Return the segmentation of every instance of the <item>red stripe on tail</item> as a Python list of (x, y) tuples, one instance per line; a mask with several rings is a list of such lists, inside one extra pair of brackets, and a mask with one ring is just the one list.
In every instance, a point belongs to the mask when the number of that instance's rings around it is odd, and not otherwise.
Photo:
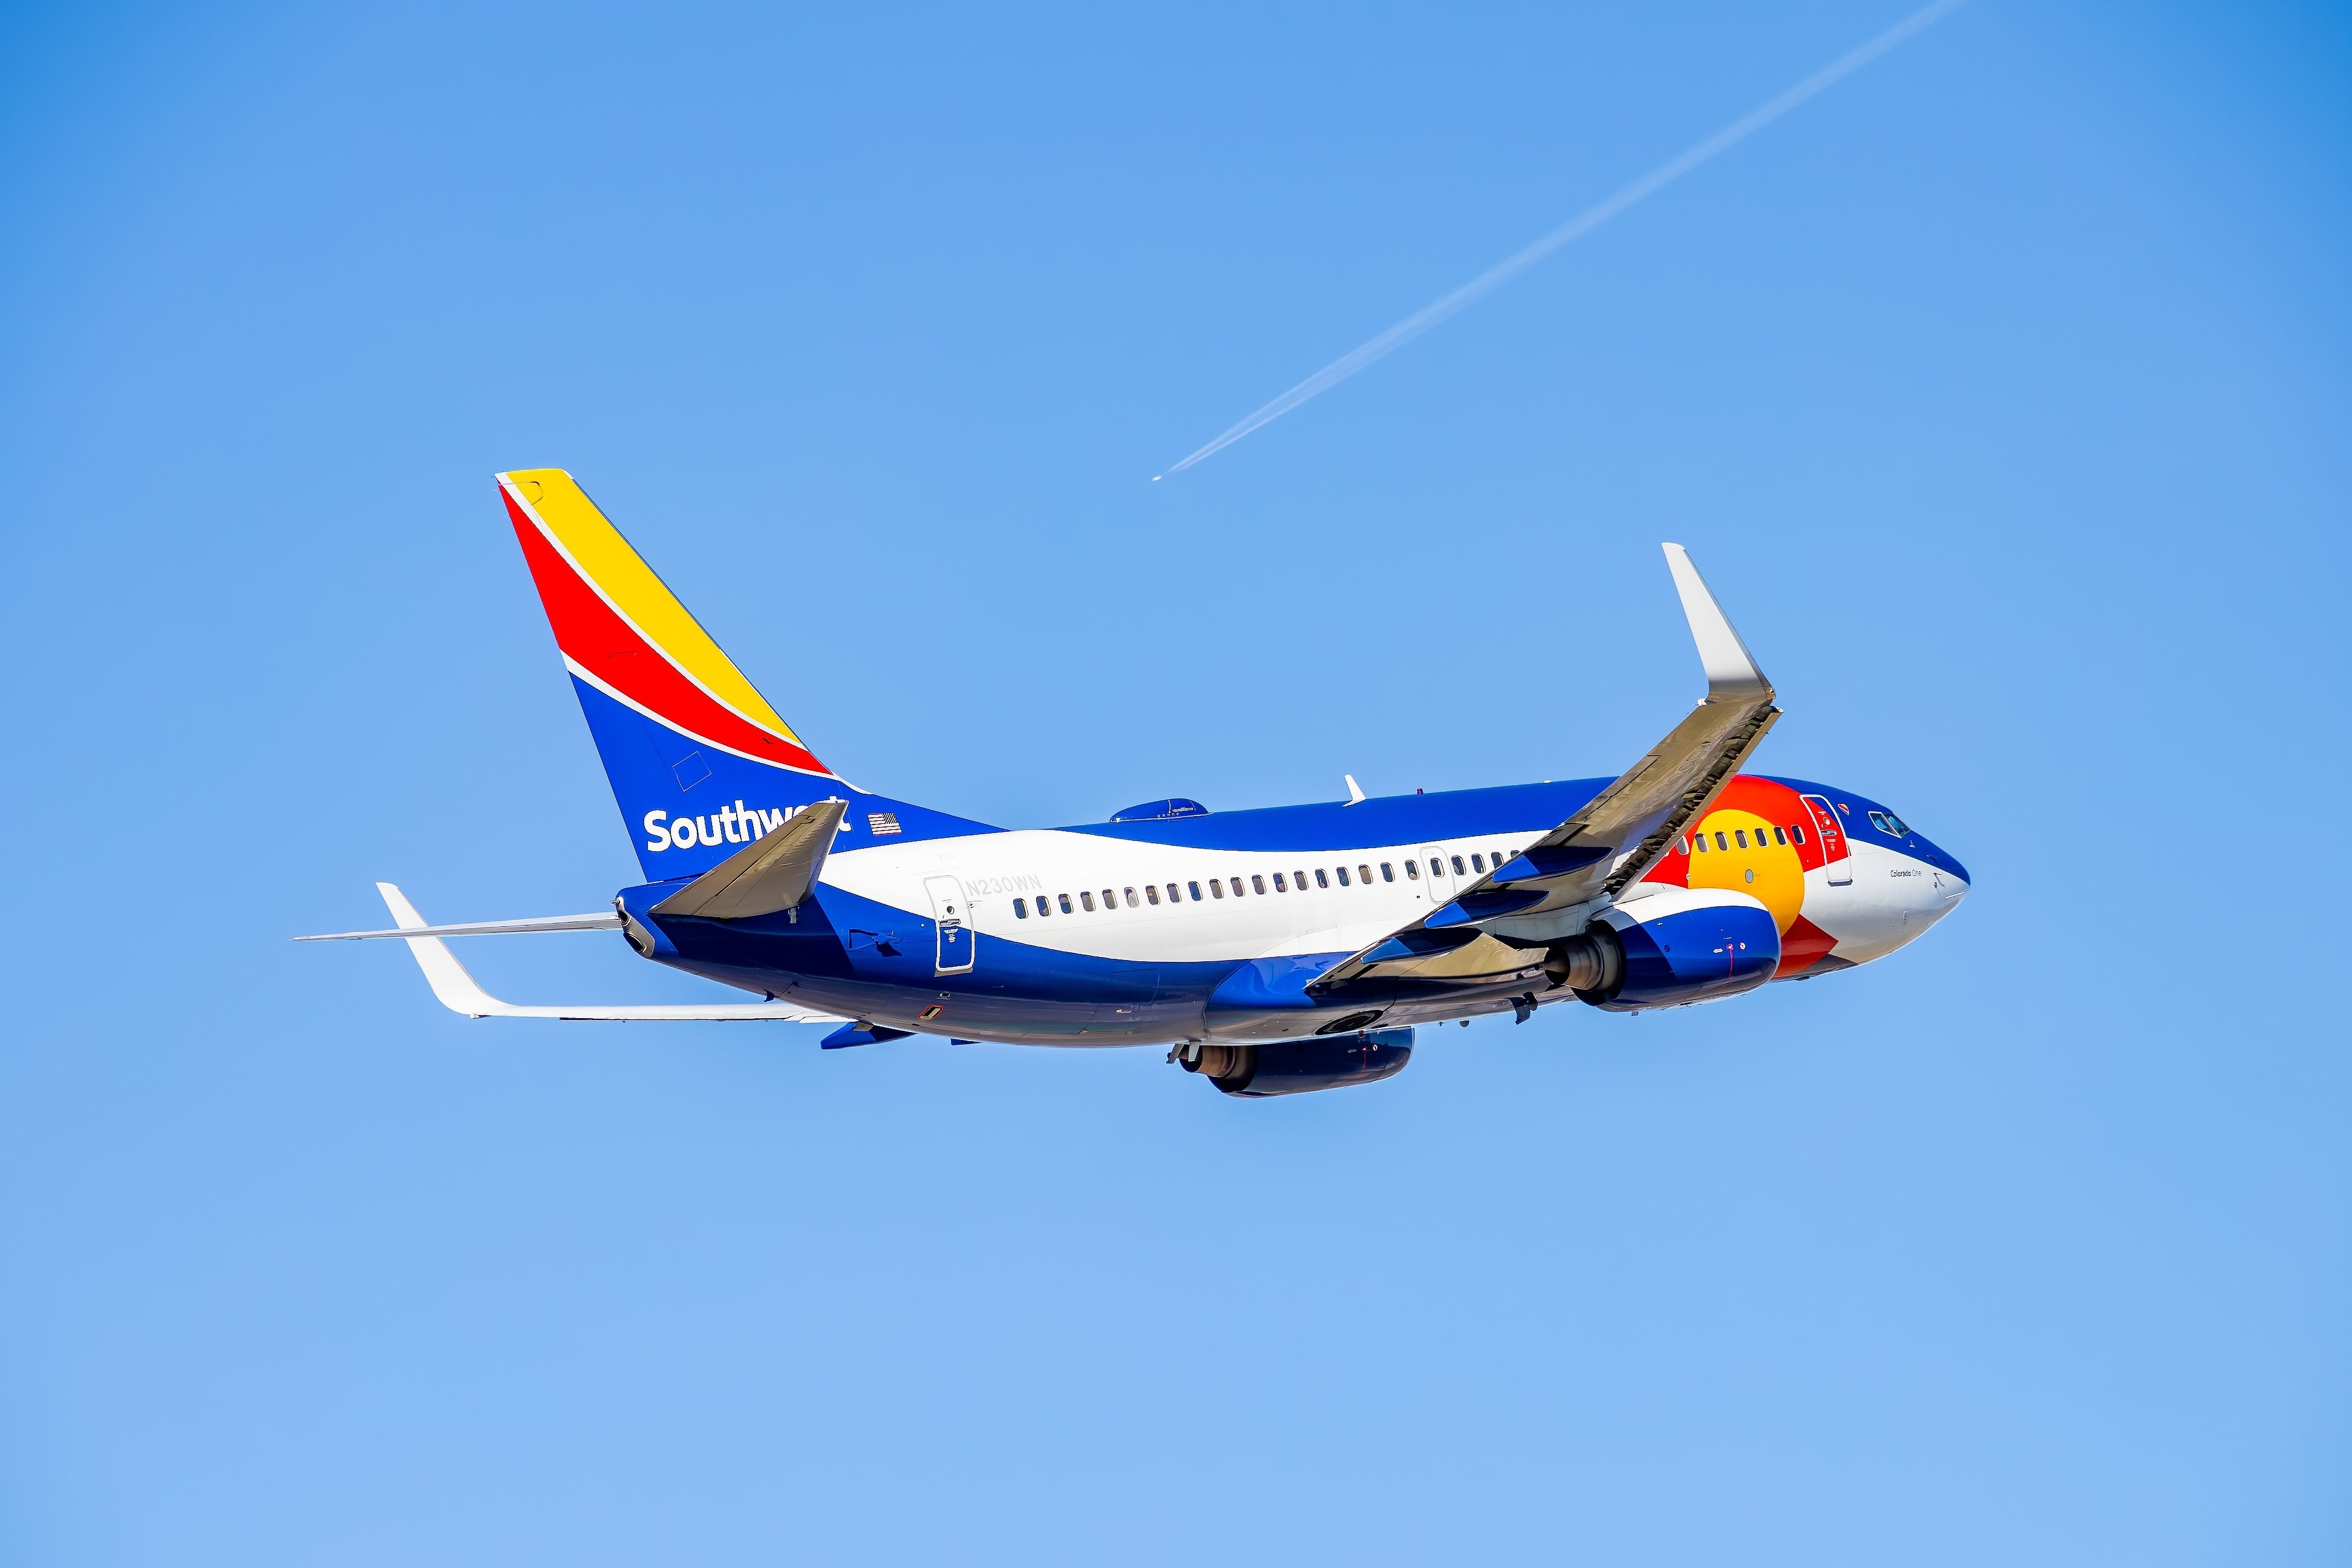
[(667, 724), (698, 739), (796, 770), (830, 773), (813, 754), (740, 716), (704, 692), (626, 624), (555, 550), (534, 523), (501, 489), (502, 496), (561, 650), (578, 666)]

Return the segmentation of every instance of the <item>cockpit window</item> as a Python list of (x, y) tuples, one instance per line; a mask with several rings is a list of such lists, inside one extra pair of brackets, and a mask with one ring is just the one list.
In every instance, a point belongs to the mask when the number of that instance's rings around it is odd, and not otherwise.
[(1866, 814), (1873, 826), (1892, 837), (1903, 837), (1909, 831), (1902, 820), (1890, 812), (1873, 810)]

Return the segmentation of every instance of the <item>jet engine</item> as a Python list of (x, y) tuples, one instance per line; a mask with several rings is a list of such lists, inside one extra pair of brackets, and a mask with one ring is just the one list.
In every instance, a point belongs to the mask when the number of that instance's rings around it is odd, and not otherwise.
[(1547, 974), (1591, 1005), (1619, 1012), (1677, 1005), (1737, 994), (1767, 983), (1779, 964), (1779, 930), (1769, 909), (1751, 896), (1732, 890), (1663, 888), (1646, 897), (1608, 909), (1580, 935), (1553, 944), (1547, 957)]
[(1401, 1072), (1410, 1058), (1413, 1031), (1410, 1028), (1389, 1028), (1262, 1044), (1203, 1044), (1196, 1055), (1178, 1057), (1185, 1070), (1205, 1076), (1222, 1093), (1241, 1097), (1270, 1097), (1374, 1082)]

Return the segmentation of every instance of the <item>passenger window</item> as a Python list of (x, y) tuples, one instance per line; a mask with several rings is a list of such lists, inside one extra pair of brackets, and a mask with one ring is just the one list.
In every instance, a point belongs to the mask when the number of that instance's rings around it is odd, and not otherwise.
[(1381, 862), (1381, 879), (1385, 882), (1393, 882), (1395, 879), (1391, 862)]
[(1689, 837), (1685, 837), (1677, 838), (1676, 845), (1676, 853), (1686, 856), (1691, 852)]
[(1339, 886), (1345, 887), (1349, 885), (1349, 878), (1348, 869), (1343, 866), (1337, 868), (1336, 876)]
[(1178, 883), (1166, 884), (1167, 901), (1172, 905), (1181, 901)]
[(1715, 846), (1717, 850), (1727, 851), (1729, 846), (1725, 833), (1717, 830), (1714, 835)]
[(1791, 843), (1800, 847), (1806, 842), (1801, 827), (1793, 824), (1789, 826), (1788, 830)]
[(1056, 896), (1061, 912), (1068, 914), (1073, 912), (1072, 901), (1070, 896), (1065, 892)]
[(1735, 828), (1734, 833), (1735, 839), (1738, 846), (1742, 848), (1748, 847), (1747, 834), (1745, 828)]
[(1108, 910), (1117, 909), (1118, 901), (1113, 890), (1106, 888), (1102, 892), (1102, 900), (1105, 910)]
[(1371, 880), (1371, 872), (1369, 866), (1360, 864), (1357, 868), (1360, 881), (1363, 884), (1369, 886)]
[(1210, 883), (1211, 892), (1215, 899), (1222, 900), (1225, 896), (1223, 881), (1217, 879), (1211, 879)]
[(1455, 877), (1466, 876), (1467, 872), (1463, 857), (1459, 855), (1455, 855), (1450, 858)]
[(1278, 892), (1288, 890), (1286, 875), (1280, 872), (1276, 872), (1273, 878), (1275, 890)]
[(1329, 884), (1325, 869), (1318, 868), (1314, 873), (1318, 888), (1329, 888)]
[(1250, 879), (1254, 891), (1262, 896), (1265, 894), (1267, 890), (1265, 878), (1261, 875), (1253, 875)]
[(1132, 886), (1123, 889), (1125, 901), (1128, 907), (1132, 908), (1139, 907), (1139, 901), (1136, 889)]
[(1160, 893), (1158, 885), (1146, 885), (1144, 892), (1150, 905), (1156, 907), (1161, 903)]
[(1471, 864), (1474, 870), (1483, 873), (1486, 869), (1485, 858), (1483, 853), (1474, 853), (1471, 858)]
[(1295, 869), (1291, 874), (1294, 886), (1298, 890), (1307, 890), (1307, 873), (1303, 869)]
[(1408, 879), (1417, 880), (1420, 877), (1420, 869), (1417, 860), (1408, 859), (1404, 864)]
[(1188, 882), (1192, 901), (1202, 901), (1202, 897), (1200, 883), (1196, 880)]
[(1013, 903), (1016, 918), (1025, 920), (1028, 916), (1027, 904), (1025, 899), (1016, 897)]
[(1775, 844), (1785, 846), (1788, 842), (1785, 831), (1780, 827), (1777, 826), (1773, 828)]
[(1081, 903), (1085, 910), (1088, 912), (1094, 912), (1096, 909), (1094, 895), (1089, 891), (1083, 890), (1079, 896)]
[(1699, 853), (1706, 853), (1709, 847), (1705, 834), (1701, 833), (1693, 836), (1692, 841), (1695, 847)]

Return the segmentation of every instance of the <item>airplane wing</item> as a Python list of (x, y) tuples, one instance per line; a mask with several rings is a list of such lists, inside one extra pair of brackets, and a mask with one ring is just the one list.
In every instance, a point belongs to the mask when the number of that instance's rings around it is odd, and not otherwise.
[(839, 1024), (849, 1020), (797, 1005), (773, 1001), (752, 1004), (574, 1005), (518, 1005), (490, 995), (477, 983), (395, 885), (379, 881), (377, 887), (438, 1001), (452, 1010), (474, 1017), (535, 1017), (575, 1021), (771, 1021)]
[(1495, 921), (1553, 916), (1562, 925), (1581, 907), (1597, 910), (1645, 874), (1689, 823), (1703, 815), (1779, 717), (1774, 692), (1680, 544), (1663, 547), (1707, 679), (1707, 695), (1672, 731), (1567, 821), (1443, 908), (1354, 954), (1318, 979), (1308, 990), (1327, 994), (1363, 976), (1467, 984), (1525, 977), (1540, 967), (1540, 953), (1497, 937), (1485, 926)]

